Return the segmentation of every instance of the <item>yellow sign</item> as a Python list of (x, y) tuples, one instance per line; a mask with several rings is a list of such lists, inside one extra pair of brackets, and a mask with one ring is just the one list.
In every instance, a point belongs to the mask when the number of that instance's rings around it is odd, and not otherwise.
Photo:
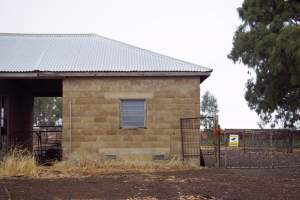
[(229, 138), (229, 147), (238, 147), (239, 145), (239, 135), (231, 135), (230, 133)]

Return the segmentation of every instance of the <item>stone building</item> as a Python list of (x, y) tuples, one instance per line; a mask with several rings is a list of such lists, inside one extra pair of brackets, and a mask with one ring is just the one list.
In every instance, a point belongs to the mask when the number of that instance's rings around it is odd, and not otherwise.
[(2, 112), (1, 117), (1, 137), (16, 137), (20, 142), (29, 147), (32, 145), (32, 125), (33, 101), (34, 97), (63, 97), (63, 127), (62, 140), (63, 154), (67, 157), (71, 152), (86, 151), (98, 151), (104, 156), (115, 158), (124, 158), (130, 156), (149, 158), (166, 158), (176, 155), (181, 155), (180, 118), (187, 117), (196, 117), (200, 115), (200, 85), (210, 74), (212, 70), (207, 68), (129, 45), (93, 34), (48, 34), (44, 35), (36, 34), (0, 34), (0, 104)]

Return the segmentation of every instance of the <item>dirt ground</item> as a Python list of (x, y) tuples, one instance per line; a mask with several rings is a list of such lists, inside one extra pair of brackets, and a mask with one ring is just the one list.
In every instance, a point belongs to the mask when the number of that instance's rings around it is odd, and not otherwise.
[(145, 173), (108, 174), (82, 178), (31, 179), (19, 178), (0, 179), (0, 199), (40, 199), (44, 200), (53, 199), (142, 199), (230, 199), (281, 199), (299, 199), (300, 193), (300, 168), (285, 168), (283, 169), (204, 169), (188, 171)]

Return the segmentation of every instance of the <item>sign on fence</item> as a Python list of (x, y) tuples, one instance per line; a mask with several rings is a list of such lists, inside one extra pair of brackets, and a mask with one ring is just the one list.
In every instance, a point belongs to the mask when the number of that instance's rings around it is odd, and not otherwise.
[(230, 134), (229, 139), (229, 147), (238, 147), (239, 145), (239, 135), (234, 135)]

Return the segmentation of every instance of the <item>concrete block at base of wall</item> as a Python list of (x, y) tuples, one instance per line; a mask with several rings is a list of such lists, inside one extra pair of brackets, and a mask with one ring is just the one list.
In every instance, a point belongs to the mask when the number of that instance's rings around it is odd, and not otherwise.
[(192, 157), (188, 158), (184, 158), (184, 163), (186, 163), (191, 164), (196, 166), (200, 166), (200, 157)]
[(85, 146), (84, 144), (84, 146), (80, 148), (76, 148), (72, 150), (72, 153), (68, 152), (68, 154), (63, 159), (67, 159), (69, 155), (83, 157), (92, 156), (96, 158), (94, 159), (109, 160), (144, 160), (148, 161), (149, 160), (159, 160), (156, 158), (161, 158), (162, 156), (165, 160), (170, 158), (169, 152), (169, 148), (101, 148), (97, 148), (96, 145), (92, 146)]
[(135, 160), (153, 160), (153, 157), (163, 155), (167, 160), (169, 157), (169, 149), (167, 148), (121, 148), (103, 148), (102, 150), (101, 148), (101, 153), (105, 159), (105, 156), (110, 155), (116, 155), (116, 158), (120, 160), (130, 160), (128, 159)]

